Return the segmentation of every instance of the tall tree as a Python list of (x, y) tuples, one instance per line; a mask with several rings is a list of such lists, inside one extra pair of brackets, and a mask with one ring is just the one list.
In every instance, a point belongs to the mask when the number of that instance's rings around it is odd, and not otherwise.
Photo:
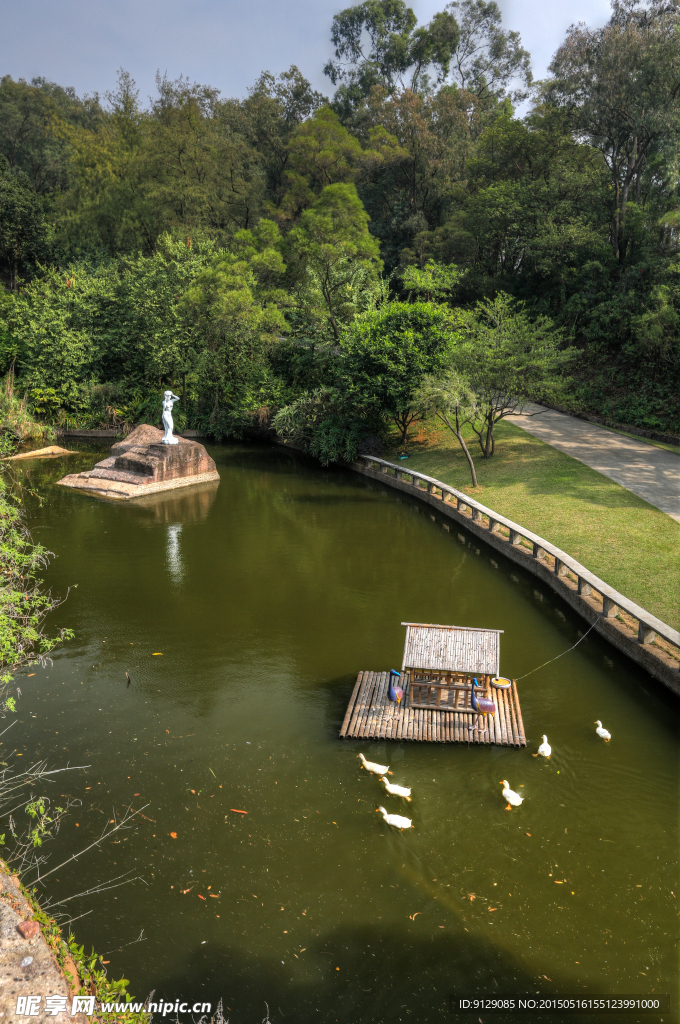
[(418, 260), (433, 258), (443, 264), (455, 263), (465, 272), (455, 293), (457, 301), (467, 303), (501, 290), (517, 295), (539, 310), (564, 320), (572, 332), (588, 312), (594, 281), (606, 277), (614, 260), (608, 242), (608, 180), (597, 150), (574, 142), (565, 112), (542, 106), (521, 121), (506, 114), (497, 117), (472, 145), (464, 179), (452, 182), (448, 192), (448, 216), (437, 226), (416, 236), (413, 245)]
[(472, 488), (478, 486), (474, 462), (463, 435), (463, 426), (475, 423), (479, 416), (479, 410), (476, 397), (470, 387), (469, 382), (460, 372), (450, 370), (440, 375), (425, 377), (413, 397), (414, 405), (423, 416), (433, 416), (446, 426), (456, 438), (467, 460), (471, 475)]
[(335, 100), (338, 106), (349, 111), (366, 97), (373, 86), (380, 85), (390, 94), (401, 88), (419, 89), (428, 85), (428, 70), (433, 70), (438, 81), (443, 80), (448, 72), (451, 56), (458, 42), (459, 32), (455, 17), (447, 12), (437, 13), (428, 26), (418, 28), (415, 13), (401, 0), (366, 0), (361, 4), (348, 8), (334, 16), (331, 38), (335, 51), (335, 61), (329, 61), (323, 70), (335, 85), (342, 83)]
[(344, 334), (341, 343), (341, 358), (337, 368), (338, 389), (342, 396), (345, 408), (357, 408), (365, 418), (371, 414), (377, 419), (389, 417), (400, 430), (401, 444), (405, 443), (409, 428), (421, 415), (421, 407), (415, 395), (426, 376), (443, 372), (459, 338), (459, 317), (448, 308), (425, 302), (410, 303), (392, 302), (356, 318)]
[(327, 105), (327, 99), (315, 90), (294, 64), (289, 69), (276, 77), (269, 72), (263, 72), (249, 91), (249, 97), (241, 103), (233, 100), (231, 105), (243, 125), (243, 129), (263, 160), (267, 180), (268, 198), (277, 205), (282, 191), (283, 177), (288, 167), (291, 154), (289, 143), (295, 131), (319, 109)]
[(413, 257), (414, 238), (422, 231), (437, 227), (445, 218), (453, 185), (463, 178), (472, 141), (479, 132), (478, 104), (473, 94), (447, 86), (428, 96), (407, 89), (391, 97), (376, 87), (371, 93), (365, 108), (371, 124), (379, 124), (396, 142), (384, 163), (375, 167), (357, 186), (371, 216), (374, 231), (381, 241), (386, 264), (390, 270), (398, 265), (404, 249), (408, 250), (400, 261), (407, 262)]
[(185, 293), (182, 304), (187, 317), (197, 324), (203, 344), (197, 368), (203, 420), (217, 437), (239, 432), (244, 416), (266, 403), (267, 350), (288, 327), (281, 309), (289, 303), (286, 294), (279, 286), (286, 268), (280, 252), (278, 227), (270, 221), (262, 221), (255, 231), (243, 230), (237, 233), (229, 250), (222, 250)]
[(501, 100), (513, 82), (516, 86), (510, 95), (514, 103), (526, 99), (532, 80), (529, 52), (522, 46), (519, 33), (515, 31), (505, 31), (501, 26), (502, 19), (500, 10), (495, 0), (454, 0), (447, 7), (456, 18), (460, 28), (460, 39), (451, 59), (451, 77), (456, 84), (484, 99)]
[(157, 76), (158, 93), (149, 110), (140, 110), (134, 81), (121, 70), (117, 92), (107, 95), (109, 109), (96, 131), (60, 122), (60, 129), (72, 147), (74, 175), (78, 185), (62, 198), (62, 220), (72, 245), (89, 250), (103, 246), (112, 254), (143, 250), (150, 254), (163, 233), (174, 228), (185, 235), (198, 229), (216, 238), (228, 237), (241, 228), (254, 225), (261, 214), (264, 185), (261, 159), (248, 138), (242, 120), (234, 116), (234, 104), (219, 102), (218, 91), (180, 78), (174, 82)]
[(554, 326), (547, 317), (539, 317), (532, 321), (518, 304), (514, 303), (509, 295), (501, 293), (494, 299), (480, 302), (467, 322), (467, 337), (452, 353), (452, 368), (462, 374), (475, 397), (479, 420), (469, 420), (475, 432), (484, 458), (492, 457), (495, 449), (494, 425), (502, 418), (522, 408), (530, 400), (557, 396), (563, 383), (560, 379), (560, 369), (565, 357), (558, 354)]
[(17, 288), (20, 272), (46, 258), (50, 250), (49, 238), (50, 232), (45, 220), (43, 199), (38, 195), (23, 181), (8, 170), (6, 160), (0, 156), (0, 271), (8, 276), (11, 290)]
[(56, 196), (54, 204), (59, 242), (68, 252), (79, 254), (103, 249), (111, 255), (141, 250), (151, 253), (164, 227), (164, 210), (149, 198), (148, 162), (149, 114), (140, 107), (138, 90), (134, 78), (119, 68), (117, 87), (106, 94), (106, 106), (95, 124), (74, 123), (62, 117), (55, 118), (52, 131), (69, 146), (72, 187)]
[(286, 240), (286, 248), (290, 255), (295, 292), (300, 306), (316, 305), (322, 311), (335, 340), (339, 340), (343, 324), (349, 322), (378, 289), (378, 275), (383, 266), (379, 256), (379, 243), (368, 231), (369, 218), (353, 184), (337, 183), (326, 187), (313, 205), (302, 214), (299, 225), (290, 231)]
[(27, 183), (36, 193), (45, 194), (69, 188), (72, 183), (72, 169), (70, 163), (70, 148), (62, 132), (55, 131), (55, 124), (62, 121), (73, 126), (94, 128), (101, 119), (102, 111), (97, 96), (79, 99), (72, 88), (64, 88), (41, 78), (34, 78), (30, 84), (21, 79), (15, 82), (8, 74), (0, 80), (0, 155), (6, 157), (11, 172), (24, 176)]
[(656, 148), (664, 142), (677, 140), (680, 130), (680, 9), (674, 1), (655, 0), (647, 5), (638, 0), (614, 0), (612, 17), (603, 28), (592, 30), (581, 24), (570, 28), (565, 42), (558, 50), (550, 66), (552, 78), (547, 84), (546, 95), (550, 101), (569, 110), (576, 136), (599, 149), (609, 169), (612, 187), (612, 217), (611, 242), (617, 258), (624, 259), (626, 252), (626, 213), (629, 200), (639, 201), (643, 173)]
[(221, 118), (217, 90), (181, 79), (173, 81), (157, 76), (158, 97), (152, 103), (148, 150), (148, 195), (165, 210), (169, 223), (188, 227), (197, 226), (230, 234), (239, 229), (253, 227), (258, 217), (262, 183), (258, 158), (245, 139)]

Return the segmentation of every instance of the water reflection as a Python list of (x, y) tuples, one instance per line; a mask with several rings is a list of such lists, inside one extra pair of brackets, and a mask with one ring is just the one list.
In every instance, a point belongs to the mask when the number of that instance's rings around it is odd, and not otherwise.
[(175, 583), (181, 583), (184, 573), (184, 568), (180, 549), (179, 540), (182, 530), (182, 523), (175, 523), (167, 526), (167, 537), (166, 554), (168, 569), (170, 575)]
[(153, 523), (183, 523), (198, 522), (206, 519), (215, 499), (220, 481), (211, 481), (176, 490), (172, 490), (144, 496), (135, 500), (134, 507), (153, 512)]

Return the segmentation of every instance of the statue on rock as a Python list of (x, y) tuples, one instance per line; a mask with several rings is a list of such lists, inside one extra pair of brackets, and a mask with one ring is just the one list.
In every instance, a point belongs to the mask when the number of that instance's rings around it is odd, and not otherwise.
[(178, 445), (179, 439), (173, 436), (173, 426), (172, 410), (174, 402), (181, 400), (178, 396), (175, 396), (171, 390), (166, 390), (164, 394), (162, 420), (165, 431), (161, 443), (169, 445)]
[[(130, 500), (167, 490), (191, 485), (218, 482), (219, 476), (214, 461), (203, 446), (195, 440), (173, 435), (172, 405), (181, 399), (170, 390), (165, 390), (163, 398), (162, 416), (164, 431), (150, 424), (140, 424), (111, 447), (111, 455), (96, 464), (92, 470), (66, 476), (58, 482), (62, 485), (83, 490), (108, 500)], [(170, 556), (179, 552), (175, 535), (172, 547), (169, 540)]]

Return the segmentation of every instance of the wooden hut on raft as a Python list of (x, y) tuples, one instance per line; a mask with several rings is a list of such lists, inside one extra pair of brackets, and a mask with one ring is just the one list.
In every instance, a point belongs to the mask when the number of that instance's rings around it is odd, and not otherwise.
[[(389, 700), (390, 672), (360, 671), (340, 731), (340, 738), (387, 739), (433, 742), (456, 742), (527, 746), (515, 680), (499, 677), (501, 630), (496, 630), (417, 623), (401, 623), (407, 627), (399, 683), (403, 692), (401, 701)], [(488, 708), (486, 714), (479, 706)]]

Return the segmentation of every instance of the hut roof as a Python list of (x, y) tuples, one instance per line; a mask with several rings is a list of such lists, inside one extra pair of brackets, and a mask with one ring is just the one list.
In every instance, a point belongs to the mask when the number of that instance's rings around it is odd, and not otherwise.
[(430, 624), (402, 623), (406, 628), (406, 635), (402, 668), (461, 672), (466, 673), (499, 675), (499, 663), (500, 635), (503, 631)]

